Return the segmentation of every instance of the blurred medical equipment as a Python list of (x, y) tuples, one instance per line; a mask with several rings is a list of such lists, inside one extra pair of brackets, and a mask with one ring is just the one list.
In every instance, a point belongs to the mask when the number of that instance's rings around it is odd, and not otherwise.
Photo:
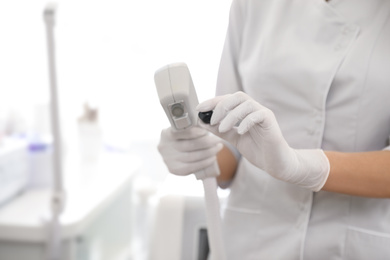
[(20, 139), (8, 137), (0, 140), (0, 181), (1, 185), (0, 192), (0, 205), (5, 203), (24, 190), (28, 182), (29, 176), (29, 166), (28, 149), (27, 142)]
[[(201, 182), (194, 182), (193, 176), (177, 176), (169, 173), (164, 183), (159, 190), (158, 199), (158, 203), (155, 209), (154, 220), (151, 237), (150, 260), (168, 259), (171, 260), (203, 260), (208, 259), (210, 249), (207, 231), (206, 212), (203, 193), (204, 194), (203, 186)], [(229, 190), (218, 189), (218, 196), (223, 206), (229, 193)]]
[(57, 82), (56, 71), (55, 54), (54, 31), (56, 8), (56, 3), (49, 3), (45, 9), (43, 15), (46, 27), (49, 70), (51, 106), (51, 127), (53, 139), (53, 183), (51, 201), (51, 216), (48, 222), (49, 228), (49, 236), (50, 238), (48, 248), (48, 253), (47, 260), (54, 260), (61, 259), (61, 231), (59, 219), (62, 212), (63, 212), (65, 205), (65, 193), (63, 183), (62, 141), (59, 112)]
[[(174, 63), (163, 67), (156, 71), (154, 78), (160, 102), (170, 122), (172, 127), (178, 131), (182, 131), (191, 127), (197, 124), (197, 116), (195, 112), (195, 108), (198, 104), (198, 100), (189, 70), (186, 64), (182, 63)], [(208, 168), (195, 173), (196, 178), (203, 181), (204, 191), (206, 206), (207, 225), (212, 259), (216, 259), (221, 260), (226, 259), (223, 245), (221, 225), (220, 209), (219, 200), (217, 194), (217, 185), (215, 177), (219, 175), (219, 170), (216, 162)]]
[[(61, 260), (118, 260), (129, 259), (133, 242), (133, 227), (131, 221), (133, 216), (132, 201), (132, 191), (133, 181), (140, 169), (142, 161), (136, 156), (125, 153), (106, 153), (95, 166), (85, 161), (77, 165), (73, 160), (64, 160), (64, 172), (66, 176), (92, 176), (88, 179), (78, 179), (73, 181), (71, 185), (67, 185), (67, 202), (60, 218), (61, 238)], [(0, 208), (0, 260), (40, 260), (47, 259), (47, 252), (50, 242), (48, 234), (50, 226), (46, 224), (50, 216), (50, 202), (52, 198), (52, 190), (47, 189), (29, 189)]]
[[(76, 160), (72, 157), (64, 158), (62, 151), (55, 66), (53, 29), (55, 21), (56, 8), (55, 4), (51, 3), (46, 6), (43, 14), (47, 33), (51, 102), (51, 118), (53, 141), (33, 143), (29, 146), (33, 161), (39, 163), (38, 167), (33, 170), (37, 172), (48, 168), (51, 164), (39, 164), (50, 159), (53, 169), (46, 173), (52, 173), (50, 184), (45, 187), (37, 189), (29, 189), (5, 204), (0, 209), (0, 260), (44, 260), (69, 260), (128, 259), (131, 255), (132, 226), (131, 221), (131, 189), (133, 177), (140, 167), (141, 163), (139, 158), (126, 153), (114, 152), (105, 154), (97, 160)], [(11, 174), (14, 179), (21, 175), (16, 171), (22, 171), (23, 165), (22, 149), (27, 150), (27, 145), (7, 145), (5, 151), (0, 154), (1, 161), (0, 166), (4, 164), (7, 175)], [(66, 208), (63, 175), (77, 176), (67, 184)], [(16, 189), (10, 177), (6, 179), (11, 182), (7, 187), (13, 188), (13, 194), (22, 188)], [(24, 182), (19, 181), (18, 187)], [(11, 196), (9, 191), (7, 197)]]
[(101, 152), (101, 147), (103, 147), (102, 132), (101, 128), (98, 121), (99, 117), (99, 112), (98, 108), (92, 106), (88, 103), (84, 103), (84, 111), (82, 115), (78, 119), (79, 147), (80, 159), (92, 162), (98, 160)]
[(52, 178), (53, 174), (53, 162), (52, 158), (53, 154), (53, 138), (51, 134), (50, 115), (50, 104), (48, 100), (34, 105), (32, 111), (31, 129), (28, 129), (25, 134), (22, 134), (22, 138), (26, 139), (29, 144), (30, 170), (30, 175), (28, 188), (40, 188), (51, 187), (53, 180)]
[(37, 137), (26, 138), (29, 145), (29, 179), (28, 188), (48, 188), (52, 186), (53, 180), (53, 163), (52, 159), (53, 155), (53, 147), (52, 138), (49, 136), (41, 136), (37, 135)]

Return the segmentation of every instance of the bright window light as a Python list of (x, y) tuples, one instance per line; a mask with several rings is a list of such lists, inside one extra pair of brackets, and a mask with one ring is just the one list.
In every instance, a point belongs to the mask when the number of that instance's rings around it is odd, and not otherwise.
[[(231, 0), (153, 0), (149, 1), (121, 0), (59, 0), (58, 5), (58, 15), (55, 29), (58, 83), (62, 116), (61, 121), (66, 135), (70, 136), (83, 105), (87, 101), (99, 108), (101, 122), (106, 138), (124, 144), (142, 140), (158, 139), (162, 128), (167, 127), (169, 123), (159, 103), (153, 79), (154, 70), (171, 62), (186, 62), (191, 72), (200, 101), (210, 98), (214, 95), (218, 66), (228, 21), (228, 16)], [(0, 30), (2, 39), (0, 46), (0, 90), (0, 124), (4, 124), (7, 111), (17, 111), (23, 119), (22, 128), (31, 131), (34, 125), (34, 107), (40, 104), (48, 103), (49, 90), (45, 33), (42, 11), (48, 1), (36, 0), (0, 1)]]

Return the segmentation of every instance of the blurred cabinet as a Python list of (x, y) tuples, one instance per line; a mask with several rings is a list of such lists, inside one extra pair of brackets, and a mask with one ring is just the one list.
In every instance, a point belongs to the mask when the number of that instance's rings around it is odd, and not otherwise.
[(27, 185), (28, 180), (29, 168), (28, 146), (26, 142), (22, 140), (10, 138), (0, 139), (0, 205), (2, 205), (24, 190)]
[[(70, 171), (80, 171), (80, 179), (76, 173), (71, 185), (67, 190), (66, 206), (61, 218), (62, 250), (62, 260), (111, 260), (128, 259), (127, 254), (131, 248), (131, 236), (132, 232), (131, 219), (132, 214), (131, 199), (131, 190), (132, 180), (141, 167), (141, 161), (138, 157), (127, 154), (113, 154), (103, 156), (98, 163), (67, 167), (66, 174)], [(50, 189), (31, 189), (16, 198), (11, 202), (0, 208), (0, 260), (46, 260), (50, 200)]]

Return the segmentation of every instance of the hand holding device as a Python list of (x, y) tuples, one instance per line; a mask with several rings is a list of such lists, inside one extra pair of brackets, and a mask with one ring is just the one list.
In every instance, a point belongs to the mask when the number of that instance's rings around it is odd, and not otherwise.
[(290, 147), (284, 138), (274, 115), (272, 111), (258, 103), (246, 94), (242, 92), (220, 96), (204, 102), (198, 105), (197, 111), (205, 111), (214, 110), (209, 124), (200, 123), (201, 126), (234, 145), (246, 159), (248, 159), (251, 163), (264, 170), (274, 177), (278, 179), (305, 187), (314, 191), (319, 191), (325, 183), (329, 174), (329, 162), (324, 152), (320, 149), (294, 149)]
[(198, 117), (195, 109), (198, 104), (198, 100), (189, 70), (186, 64), (182, 63), (174, 63), (163, 67), (156, 71), (154, 78), (161, 104), (171, 124), (171, 128), (166, 129), (162, 131), (158, 149), (164, 160), (170, 172), (177, 175), (187, 175), (195, 172), (196, 179), (203, 179), (207, 177), (215, 177), (219, 175), (219, 169), (217, 164), (216, 155), (223, 147), (218, 137), (211, 135), (204, 129), (197, 127)]
[(176, 175), (187, 175), (199, 172), (206, 176), (212, 176), (219, 172), (218, 168), (214, 168), (216, 160), (216, 156), (223, 146), (220, 141), (216, 136), (210, 135), (208, 131), (196, 126), (182, 131), (175, 131), (174, 128), (170, 127), (162, 131), (158, 149), (169, 171)]

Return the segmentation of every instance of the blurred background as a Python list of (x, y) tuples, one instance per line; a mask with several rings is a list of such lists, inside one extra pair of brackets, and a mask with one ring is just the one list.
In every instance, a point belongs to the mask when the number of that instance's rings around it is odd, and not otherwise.
[[(189, 66), (200, 102), (214, 96), (220, 56), (227, 27), (231, 0), (154, 0), (146, 1), (124, 0), (58, 0), (55, 33), (56, 58), (61, 130), (63, 142), (64, 178), (66, 198), (65, 211), (62, 217), (61, 244), (61, 259), (153, 259), (153, 244), (165, 248), (148, 234), (155, 221), (163, 190), (168, 195), (188, 193), (187, 185), (195, 188), (194, 194), (200, 195), (195, 178), (174, 179), (166, 185), (167, 171), (156, 150), (161, 129), (168, 127), (169, 123), (160, 105), (153, 80), (154, 70), (173, 62), (184, 62)], [(50, 198), (53, 186), (52, 154), (53, 150), (50, 123), (50, 96), (47, 47), (45, 26), (42, 14), (47, 2), (42, 0), (0, 1), (0, 233), (0, 259), (50, 259), (47, 254), (51, 238), (47, 234), (47, 228), (50, 224)], [(172, 247), (166, 257), (160, 255), (160, 259), (193, 259), (183, 256), (183, 249)], [(200, 257), (191, 251), (192, 257)]]
[[(220, 54), (226, 30), (228, 11), (230, 4), (228, 0), (199, 1), (181, 0), (146, 1), (104, 0), (58, 0), (58, 17), (55, 28), (57, 53), (58, 83), (61, 98), (64, 127), (71, 127), (75, 119), (81, 112), (83, 104), (87, 101), (99, 107), (102, 123), (107, 139), (121, 138), (121, 143), (155, 138), (159, 135), (160, 127), (169, 125), (159, 105), (153, 80), (154, 71), (165, 64), (179, 61), (186, 62), (190, 69), (201, 101), (213, 95)], [(26, 131), (41, 127), (43, 132), (48, 130), (35, 124), (34, 113), (37, 107), (48, 103), (48, 82), (46, 40), (42, 14), (46, 1), (38, 0), (0, 1), (0, 29), (1, 35), (0, 62), (1, 70), (0, 85), (3, 92), (0, 96), (2, 127), (4, 123), (4, 117), (14, 116), (12, 130), (17, 131)]]

